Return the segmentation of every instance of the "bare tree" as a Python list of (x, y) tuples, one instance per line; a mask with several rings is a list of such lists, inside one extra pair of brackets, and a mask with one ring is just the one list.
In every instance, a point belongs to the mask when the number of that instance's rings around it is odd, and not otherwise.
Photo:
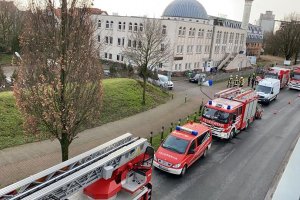
[(49, 137), (58, 139), (61, 145), (62, 161), (68, 160), (69, 150), (69, 146), (81, 129), (89, 125), (99, 118), (102, 95), (102, 87), (101, 76), (102, 70), (97, 57), (98, 48), (94, 39), (93, 34), (95, 29), (91, 21), (89, 6), (92, 2), (85, 1), (79, 4), (77, 0), (68, 1), (66, 0), (61, 0), (61, 4), (59, 9), (55, 9), (55, 1), (49, 0), (42, 4), (38, 1), (30, 0), (30, 10), (27, 14), (26, 19), (26, 24), (21, 39), (21, 51), (22, 59), (14, 89), (14, 93), (16, 97), (18, 106), (24, 116), (25, 122), (24, 127), (28, 134), (37, 134), (46, 133)]
[(159, 19), (144, 19), (143, 23), (138, 27), (133, 27), (133, 33), (129, 36), (129, 40), (128, 45), (123, 51), (126, 58), (133, 66), (137, 68), (139, 75), (143, 80), (143, 87), (142, 104), (146, 103), (145, 95), (147, 82), (148, 78), (151, 74), (158, 66), (168, 62), (170, 55), (170, 45), (166, 35), (166, 31)]
[(295, 58), (298, 51), (299, 53), (300, 39), (300, 19), (297, 18), (295, 14), (290, 14), (290, 16), (286, 18), (282, 22), (280, 27), (278, 31), (273, 35), (268, 35), (266, 36), (267, 40), (266, 44), (267, 52), (271, 52), (274, 54), (278, 54), (284, 56), (286, 60), (291, 60), (295, 55)]

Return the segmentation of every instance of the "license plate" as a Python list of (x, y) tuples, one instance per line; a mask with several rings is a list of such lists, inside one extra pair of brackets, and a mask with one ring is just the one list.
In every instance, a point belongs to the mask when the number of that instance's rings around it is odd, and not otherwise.
[(165, 167), (161, 165), (159, 165), (159, 168), (163, 170), (168, 171), (168, 168)]

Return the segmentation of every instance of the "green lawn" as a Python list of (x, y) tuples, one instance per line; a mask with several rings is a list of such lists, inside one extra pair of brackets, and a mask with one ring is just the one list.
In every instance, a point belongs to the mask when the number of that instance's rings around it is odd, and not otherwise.
[[(163, 92), (159, 89), (149, 84), (147, 88), (146, 106), (141, 106), (142, 88), (138, 81), (130, 79), (123, 78), (121, 79), (107, 79), (103, 81), (105, 95), (103, 99), (103, 108), (101, 116), (100, 115), (99, 125), (118, 120), (155, 107), (160, 104), (165, 103), (169, 98), (169, 94)], [(30, 142), (36, 141), (39, 139), (32, 137), (23, 135), (22, 124), (23, 120), (15, 105), (15, 100), (12, 92), (0, 92), (0, 149), (18, 145)]]
[(12, 55), (10, 54), (0, 54), (0, 65), (11, 65), (12, 57)]

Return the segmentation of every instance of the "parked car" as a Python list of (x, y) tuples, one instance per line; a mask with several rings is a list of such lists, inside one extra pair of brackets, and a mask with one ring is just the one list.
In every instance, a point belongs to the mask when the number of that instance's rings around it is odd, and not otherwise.
[(110, 75), (110, 70), (102, 70), (104, 71), (104, 75), (105, 77), (109, 77)]
[(198, 74), (194, 74), (189, 78), (189, 82), (196, 83), (198, 83), (199, 80), (199, 78), (201, 82), (205, 82), (206, 80), (206, 75), (205, 74), (201, 74), (197, 73)]
[(205, 157), (210, 149), (212, 141), (212, 134), (210, 128), (202, 124), (190, 122), (182, 126), (177, 126), (175, 130), (168, 136), (158, 149), (155, 154), (153, 164), (156, 168), (169, 173), (183, 176), (186, 172), (187, 168), (189, 167), (202, 156)]
[(155, 85), (159, 86), (159, 87), (171, 90), (173, 89), (174, 85), (172, 81), (170, 81), (168, 77), (164, 75), (158, 74), (158, 79), (153, 81)]

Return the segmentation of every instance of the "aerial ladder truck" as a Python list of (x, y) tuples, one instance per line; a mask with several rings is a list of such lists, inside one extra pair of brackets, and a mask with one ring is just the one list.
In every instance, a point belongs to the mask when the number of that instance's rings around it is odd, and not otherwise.
[(93, 149), (52, 167), (18, 182), (8, 186), (0, 190), (0, 200), (17, 200), (21, 199), (28, 200), (56, 200), (61, 199), (66, 200), (81, 199), (79, 200), (90, 199), (111, 199), (121, 200), (125, 199), (142, 200), (146, 200), (151, 199), (152, 185), (151, 186), (152, 166), (154, 155), (154, 151), (145, 138), (134, 137), (131, 133), (127, 133)]

